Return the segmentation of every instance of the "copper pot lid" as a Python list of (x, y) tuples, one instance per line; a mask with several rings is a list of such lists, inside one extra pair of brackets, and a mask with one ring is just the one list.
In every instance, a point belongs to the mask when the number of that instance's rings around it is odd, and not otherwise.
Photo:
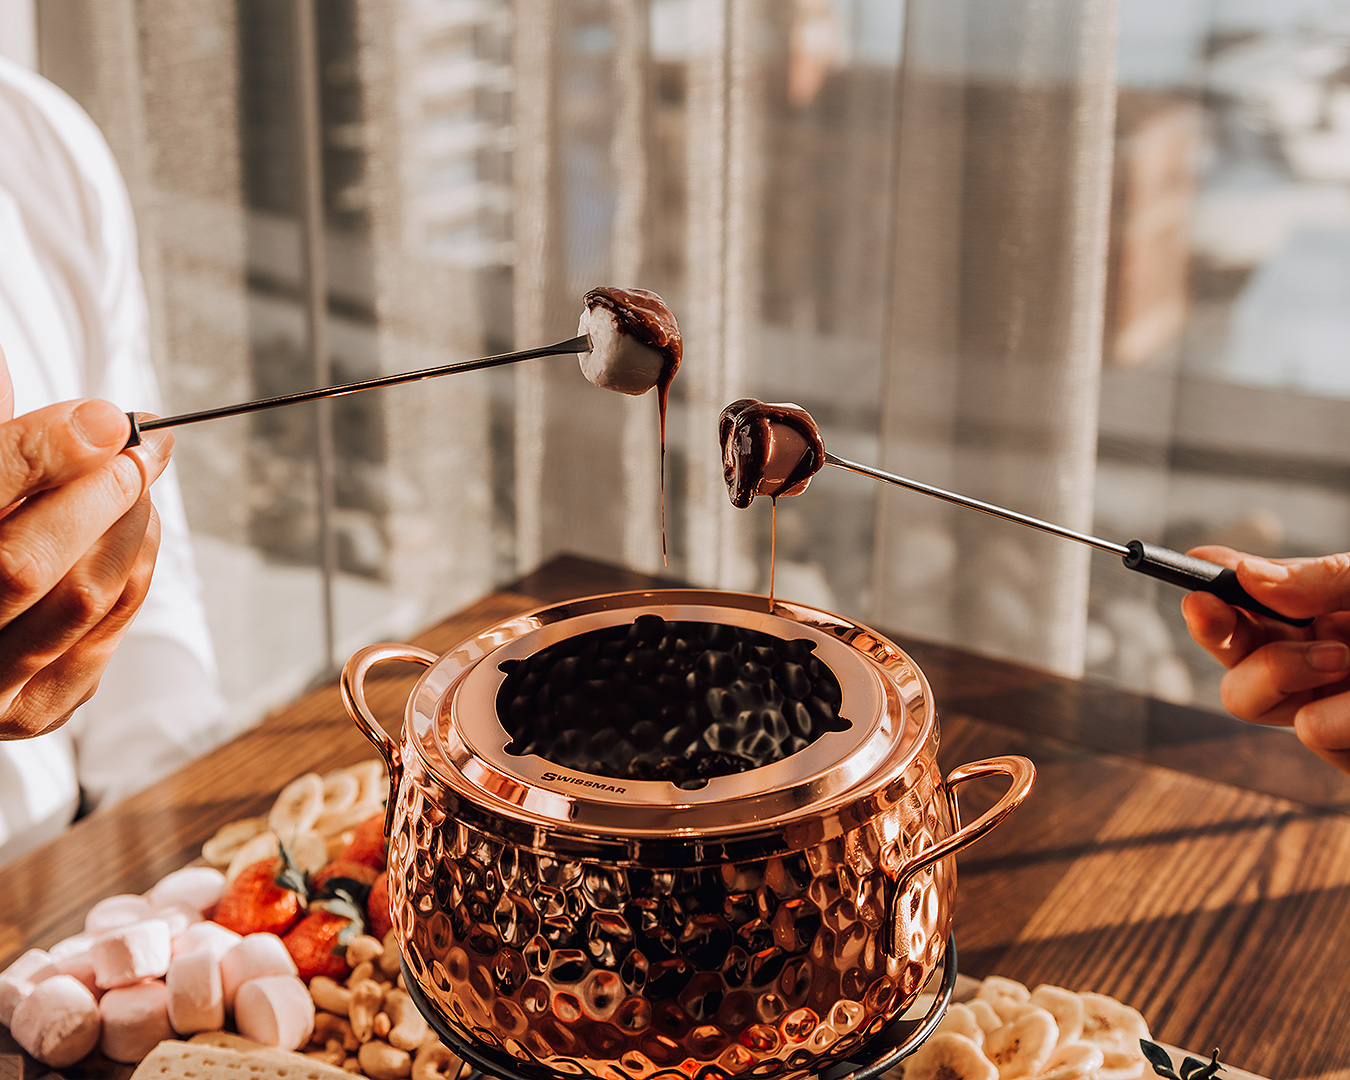
[[(916, 664), (894, 644), (840, 616), (781, 600), (770, 614), (761, 596), (694, 590), (624, 593), (572, 601), (503, 622), (436, 660), (416, 687), (407, 705), (415, 746), (431, 772), (472, 805), (524, 824), (596, 836), (677, 838), (781, 828), (794, 820), (830, 814), (863, 798), (890, 803), (903, 793), (890, 789), (934, 734), (930, 691)], [(540, 739), (537, 697), (547, 687), (591, 702), (576, 719), (550, 719), (553, 735)], [(605, 674), (618, 664), (633, 674), (612, 681), (656, 687), (652, 672), (665, 668), (666, 692), (641, 691), (633, 700), (604, 699)], [(806, 667), (816, 672), (811, 687), (830, 700), (828, 710), (800, 684)], [(599, 671), (587, 671), (599, 652), (608, 654)], [(685, 680), (689, 690), (673, 690), (672, 678)]]

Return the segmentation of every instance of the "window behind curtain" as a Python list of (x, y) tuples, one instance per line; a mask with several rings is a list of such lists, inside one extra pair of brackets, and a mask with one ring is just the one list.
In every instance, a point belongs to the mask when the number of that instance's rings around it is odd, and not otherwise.
[[(574, 334), (581, 293), (601, 282), (654, 288), (667, 297), (686, 330), (686, 364), (675, 384), (665, 469), (669, 572), (704, 585), (766, 589), (769, 506), (734, 512), (725, 498), (714, 435), (717, 411), (736, 396), (796, 401), (817, 415), (832, 451), (1122, 540), (1135, 536), (1177, 545), (1222, 538), (1278, 554), (1346, 547), (1345, 354), (1335, 299), (1350, 197), (1338, 168), (1345, 65), (1344, 4), (1112, 3), (1107, 0), (326, 0), (318, 5), (329, 333), (335, 376), (354, 379), (555, 341)], [(325, 669), (322, 589), (334, 590), (336, 660), (360, 643), (409, 633), (555, 553), (572, 551), (649, 570), (662, 569), (655, 402), (595, 392), (566, 357), (347, 399), (334, 408), (336, 578), (321, 580), (313, 414), (300, 408), (183, 430), (176, 450), (223, 669), (239, 723), (247, 722)], [(118, 154), (137, 205), (167, 408), (185, 411), (306, 386), (288, 4), (250, 0), (38, 0), (39, 66), (89, 108)], [(779, 507), (778, 591), (879, 625), (1177, 698), (1215, 701), (1209, 661), (1190, 653), (1176, 615), (1178, 595), (1069, 545), (834, 471)]]

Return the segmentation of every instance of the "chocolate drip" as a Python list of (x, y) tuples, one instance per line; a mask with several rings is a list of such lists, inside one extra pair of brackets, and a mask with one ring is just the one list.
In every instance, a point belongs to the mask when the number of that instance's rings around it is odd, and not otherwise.
[[(747, 508), (756, 495), (767, 495), (774, 498), (799, 494), (807, 487), (811, 478), (824, 464), (824, 444), (816, 423), (807, 411), (797, 406), (784, 403), (767, 403), (748, 398), (733, 402), (723, 410), (719, 419), (719, 437), (723, 453), (724, 475), (731, 501), (738, 508)], [(781, 481), (771, 481), (765, 476), (773, 447), (773, 429), (776, 424), (787, 427), (800, 436), (805, 445), (804, 452)]]
[(620, 330), (662, 355), (662, 367), (657, 380), (658, 403), (660, 426), (660, 477), (663, 562), (667, 561), (664, 490), (664, 471), (667, 417), (670, 387), (682, 360), (683, 348), (682, 337), (677, 320), (659, 295), (648, 290), (600, 286), (587, 291), (583, 299), (587, 311), (599, 306), (613, 313)]

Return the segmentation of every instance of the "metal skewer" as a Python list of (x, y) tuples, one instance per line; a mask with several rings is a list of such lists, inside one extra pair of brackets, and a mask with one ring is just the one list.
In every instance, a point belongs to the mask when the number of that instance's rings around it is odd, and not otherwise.
[(570, 353), (589, 352), (592, 348), (589, 334), (548, 346), (381, 377), (329, 387), (309, 390), (201, 411), (140, 421), (130, 412), (132, 432), (127, 446), (140, 444), (142, 432), (243, 414), (321, 399), (343, 396), (367, 390), (464, 372), (486, 369), (527, 360)]
[(1120, 556), (1127, 568), (1190, 590), (1208, 592), (1234, 606), (1295, 626), (1309, 626), (1314, 620), (1293, 618), (1273, 610), (1253, 598), (1239, 583), (1234, 570), (1157, 545), (1134, 539), (1124, 545), (1083, 533), (993, 504), (837, 457), (827, 451), (823, 457), (827, 464), (1068, 539)]
[(1062, 526), (940, 488), (842, 459), (826, 451), (825, 463), (831, 465), (903, 487), (958, 505), (970, 508), (1036, 529), (1092, 546), (1104, 551), (1124, 557), (1129, 555), (1130, 549), (1126, 546), (1066, 528)]

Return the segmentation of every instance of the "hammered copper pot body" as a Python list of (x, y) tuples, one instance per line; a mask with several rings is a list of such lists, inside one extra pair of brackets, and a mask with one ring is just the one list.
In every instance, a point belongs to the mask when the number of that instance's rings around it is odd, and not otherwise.
[[(624, 1078), (795, 1075), (847, 1056), (909, 1005), (943, 956), (957, 883), (952, 853), (996, 824), (1028, 792), (1035, 771), (1024, 758), (997, 758), (963, 767), (944, 779), (936, 764), (938, 729), (929, 689), (918, 667), (894, 644), (840, 617), (781, 601), (769, 615), (763, 597), (667, 590), (578, 600), (506, 622), (439, 658), (402, 646), (376, 646), (355, 655), (344, 673), (344, 694), (354, 718), (387, 757), (391, 776), (389, 882), (392, 916), (407, 971), (437, 1024), (456, 1040), (527, 1071)], [(504, 660), (523, 657), (564, 637), (654, 611), (669, 619), (731, 622), (782, 637), (806, 638), (839, 678), (849, 730), (830, 733), (776, 764), (713, 779), (696, 792), (658, 781), (622, 781), (566, 771), (535, 756), (512, 757), (493, 706)], [(430, 664), (409, 700), (401, 745), (382, 735), (366, 708), (361, 684), (371, 665), (396, 657)], [(1010, 774), (1014, 784), (993, 809), (962, 829), (957, 819), (954, 787), (966, 778)]]

